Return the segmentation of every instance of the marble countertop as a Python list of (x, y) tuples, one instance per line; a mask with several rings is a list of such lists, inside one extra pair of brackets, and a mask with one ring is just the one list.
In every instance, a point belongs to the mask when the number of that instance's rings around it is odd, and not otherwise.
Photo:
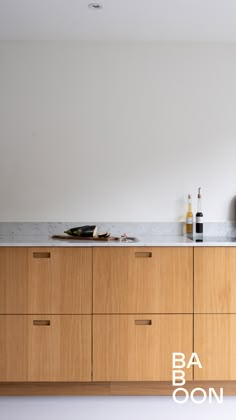
[(0, 235), (0, 247), (5, 247), (12, 246), (18, 247), (22, 246), (33, 247), (118, 247), (122, 246), (129, 247), (133, 246), (137, 247), (146, 246), (164, 246), (168, 247), (179, 246), (188, 246), (192, 247), (207, 246), (236, 246), (236, 238), (224, 237), (203, 237), (203, 242), (196, 242), (196, 237), (192, 240), (183, 236), (175, 235), (172, 236), (168, 235), (145, 235), (137, 237), (137, 242), (128, 242), (116, 240), (105, 241), (79, 240), (77, 241), (73, 239), (69, 240), (53, 239), (49, 236), (45, 235), (8, 235)]

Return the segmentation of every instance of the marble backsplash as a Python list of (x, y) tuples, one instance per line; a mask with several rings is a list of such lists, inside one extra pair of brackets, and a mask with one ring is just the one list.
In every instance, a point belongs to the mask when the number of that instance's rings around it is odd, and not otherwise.
[[(64, 231), (72, 227), (85, 225), (88, 224), (94, 224), (98, 226), (98, 232), (104, 232), (108, 231), (111, 235), (120, 236), (126, 232), (129, 236), (134, 236), (138, 237), (142, 236), (163, 235), (167, 235), (171, 236), (178, 235), (184, 236), (185, 224), (180, 222), (116, 222), (108, 222), (104, 223), (96, 222), (93, 223), (89, 222), (0, 222), (0, 235), (25, 236), (33, 235), (46, 236), (51, 236), (55, 234), (63, 234)], [(215, 237), (236, 237), (236, 222), (206, 222), (204, 225), (204, 236)]]

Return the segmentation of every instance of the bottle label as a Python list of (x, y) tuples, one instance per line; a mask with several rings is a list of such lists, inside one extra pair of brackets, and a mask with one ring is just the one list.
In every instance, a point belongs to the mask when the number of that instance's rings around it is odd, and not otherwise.
[(191, 217), (187, 217), (186, 220), (186, 224), (193, 224), (193, 218)]
[(203, 216), (197, 216), (196, 219), (196, 223), (201, 223), (202, 225), (203, 221)]

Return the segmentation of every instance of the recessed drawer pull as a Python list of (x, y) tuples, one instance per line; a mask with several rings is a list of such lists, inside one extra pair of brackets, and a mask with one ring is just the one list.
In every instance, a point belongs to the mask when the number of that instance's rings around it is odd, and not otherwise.
[(33, 258), (50, 258), (51, 256), (50, 252), (33, 252)]
[(152, 320), (135, 320), (135, 325), (152, 325)]
[(138, 258), (151, 258), (152, 256), (152, 252), (135, 252), (135, 257)]
[(50, 320), (33, 320), (33, 325), (38, 326), (50, 326)]

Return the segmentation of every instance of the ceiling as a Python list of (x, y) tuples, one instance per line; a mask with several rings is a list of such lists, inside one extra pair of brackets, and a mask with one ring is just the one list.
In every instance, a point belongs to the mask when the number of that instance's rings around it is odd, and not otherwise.
[(164, 42), (172, 41), (181, 42), (236, 42), (236, 0), (230, 0), (96, 0), (103, 5), (102, 10), (90, 10), (87, 5), (93, 0), (0, 0), (0, 40), (69, 40), (92, 41), (138, 41), (153, 42), (157, 41)]

